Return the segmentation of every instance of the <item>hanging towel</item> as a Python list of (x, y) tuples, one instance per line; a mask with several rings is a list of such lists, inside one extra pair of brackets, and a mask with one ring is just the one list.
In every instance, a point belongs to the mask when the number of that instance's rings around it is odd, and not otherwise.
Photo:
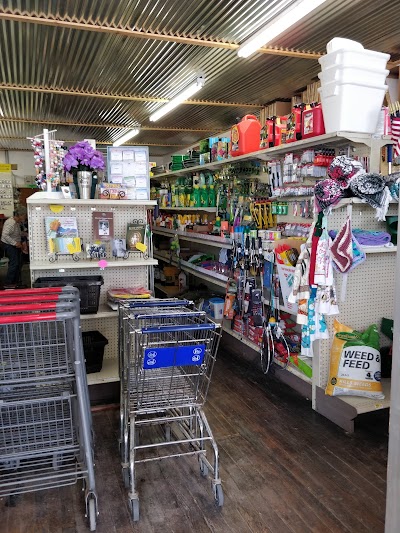
[(352, 265), (353, 260), (352, 241), (351, 221), (349, 216), (346, 221), (333, 240), (331, 247), (331, 253), (334, 263), (339, 271), (343, 273), (348, 272)]
[[(352, 230), (352, 247), (353, 257), (352, 264), (348, 271), (349, 272), (351, 271), (366, 260), (366, 255), (360, 246), (360, 242), (356, 239), (355, 234), (356, 230)], [(334, 240), (337, 234), (337, 232), (333, 230), (329, 230), (329, 236)], [(334, 268), (338, 271), (340, 271), (335, 263), (334, 264)]]

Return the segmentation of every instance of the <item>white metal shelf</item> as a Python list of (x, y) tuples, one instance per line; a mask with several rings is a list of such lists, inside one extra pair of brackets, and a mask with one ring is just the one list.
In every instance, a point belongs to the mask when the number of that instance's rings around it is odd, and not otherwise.
[(190, 262), (183, 260), (178, 261), (178, 259), (170, 256), (169, 252), (164, 253), (160, 252), (154, 252), (154, 256), (159, 259), (169, 263), (175, 266), (179, 266), (183, 270), (193, 275), (198, 278), (221, 287), (225, 289), (229, 278), (226, 276), (213, 271), (211, 271), (199, 266), (191, 264)]
[[(255, 351), (260, 352), (260, 347), (248, 339), (244, 336), (234, 331), (224, 324), (222, 327), (223, 331), (230, 335)], [(283, 368), (297, 377), (308, 383), (312, 384), (312, 379), (308, 377), (297, 369), (292, 365), (288, 365), (286, 366), (278, 360), (274, 359), (273, 362), (279, 366)]]
[(160, 211), (194, 211), (209, 212), (214, 213), (217, 211), (217, 207), (167, 207), (163, 207), (159, 206)]
[(118, 358), (112, 359), (103, 359), (102, 371), (98, 372), (89, 374), (87, 376), (88, 385), (100, 384), (112, 382), (117, 382), (120, 380), (119, 377)]
[(81, 314), (81, 320), (86, 320), (104, 318), (109, 318), (118, 317), (118, 312), (111, 309), (108, 305), (102, 304), (99, 307), (98, 312), (95, 314)]
[(156, 200), (116, 200), (94, 199), (69, 199), (61, 197), (46, 197), (47, 193), (38, 192), (27, 198), (27, 203), (38, 206), (43, 205), (62, 205), (75, 207), (78, 206), (91, 206), (95, 208), (100, 205), (102, 208), (109, 207), (136, 206), (147, 206), (152, 207), (158, 204)]
[(391, 384), (391, 380), (389, 379), (381, 379), (382, 387), (385, 398), (383, 399), (372, 399), (364, 397), (354, 396), (337, 396), (337, 398), (350, 405), (356, 410), (358, 414), (362, 414), (377, 410), (388, 408), (390, 407)]
[(397, 246), (386, 247), (386, 246), (365, 247), (361, 245), (360, 247), (366, 254), (377, 253), (396, 253), (397, 251)]
[(173, 297), (177, 296), (183, 292), (183, 290), (176, 286), (165, 286), (160, 283), (156, 283), (155, 282), (154, 287), (164, 294), (169, 297)]
[[(62, 261), (58, 260), (53, 263), (49, 261), (35, 261), (30, 263), (31, 270), (48, 270), (73, 269), (91, 269), (96, 270), (100, 268), (97, 260), (87, 260), (73, 261), (72, 259), (69, 261)], [(146, 259), (142, 258), (138, 259), (117, 260), (107, 259), (107, 264), (106, 268), (126, 267), (145, 266), (153, 266), (158, 264), (158, 260), (151, 258)]]
[(173, 237), (176, 233), (179, 237), (179, 238), (193, 242), (203, 243), (212, 246), (216, 246), (222, 248), (231, 248), (231, 244), (229, 239), (221, 237), (205, 234), (193, 232), (188, 232), (180, 230), (169, 229), (160, 227), (156, 227), (152, 230), (154, 234), (169, 236)]
[(393, 142), (389, 136), (375, 137), (373, 135), (348, 132), (335, 132), (298, 141), (288, 144), (281, 145), (277, 147), (267, 148), (243, 155), (227, 159), (172, 172), (167, 172), (153, 176), (153, 180), (182, 175), (208, 169), (211, 170), (219, 168), (224, 165), (244, 161), (255, 159), (267, 160), (273, 158), (277, 155), (289, 152), (300, 151), (309, 147), (327, 144), (344, 145), (350, 142), (364, 144), (370, 147), (373, 143), (383, 146), (387, 144), (392, 144)]

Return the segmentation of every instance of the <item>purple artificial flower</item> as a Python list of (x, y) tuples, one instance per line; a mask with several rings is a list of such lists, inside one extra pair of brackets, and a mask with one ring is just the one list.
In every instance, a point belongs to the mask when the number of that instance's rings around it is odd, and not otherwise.
[(65, 170), (70, 171), (72, 167), (76, 167), (78, 166), (78, 162), (77, 159), (75, 159), (73, 155), (69, 153), (67, 153), (64, 158), (63, 163), (64, 161), (64, 166)]
[(64, 157), (64, 169), (71, 172), (71, 168), (78, 170), (104, 170), (105, 166), (104, 160), (101, 152), (94, 150), (90, 144), (86, 141), (81, 141), (72, 146)]

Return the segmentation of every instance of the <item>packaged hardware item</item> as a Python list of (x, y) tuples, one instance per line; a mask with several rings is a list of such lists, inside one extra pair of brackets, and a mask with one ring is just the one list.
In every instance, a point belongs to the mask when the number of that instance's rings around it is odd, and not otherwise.
[(379, 347), (379, 335), (376, 324), (370, 326), (363, 332), (358, 332), (334, 320), (334, 337), (330, 357), (330, 370), (328, 382), (325, 393), (332, 396), (343, 395), (361, 396), (376, 399), (384, 399), (381, 383), (381, 361)]

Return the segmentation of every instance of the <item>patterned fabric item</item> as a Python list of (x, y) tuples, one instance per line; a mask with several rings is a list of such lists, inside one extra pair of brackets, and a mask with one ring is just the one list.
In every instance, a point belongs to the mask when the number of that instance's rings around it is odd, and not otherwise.
[[(352, 251), (353, 255), (352, 264), (348, 270), (349, 273), (351, 271), (366, 260), (366, 255), (360, 246), (360, 244), (357, 240), (354, 235), (355, 229), (352, 232)], [(337, 234), (337, 232), (333, 230), (329, 230), (329, 236), (334, 240)], [(334, 262), (334, 267), (337, 271), (342, 272), (338, 268)]]
[(338, 203), (344, 196), (343, 191), (338, 182), (330, 178), (328, 178), (317, 183), (314, 188), (314, 191), (316, 206), (319, 212), (323, 211), (326, 215), (330, 212), (330, 208)]
[(331, 253), (333, 261), (338, 270), (342, 273), (348, 272), (351, 267), (353, 262), (352, 241), (351, 221), (349, 216), (337, 234), (331, 245)]
[(373, 173), (365, 173), (365, 174), (353, 176), (350, 182), (350, 188), (354, 195), (360, 198), (377, 210), (377, 216), (378, 220), (385, 220), (386, 215), (390, 200), (390, 194), (383, 176)]
[(393, 149), (393, 154), (395, 158), (396, 158), (400, 157), (400, 117), (392, 117), (392, 135), (391, 137), (394, 142)]
[(333, 160), (328, 170), (328, 175), (330, 178), (338, 183), (341, 189), (345, 189), (348, 188), (350, 180), (357, 175), (365, 173), (365, 170), (360, 162), (352, 158), (345, 156), (336, 156)]

